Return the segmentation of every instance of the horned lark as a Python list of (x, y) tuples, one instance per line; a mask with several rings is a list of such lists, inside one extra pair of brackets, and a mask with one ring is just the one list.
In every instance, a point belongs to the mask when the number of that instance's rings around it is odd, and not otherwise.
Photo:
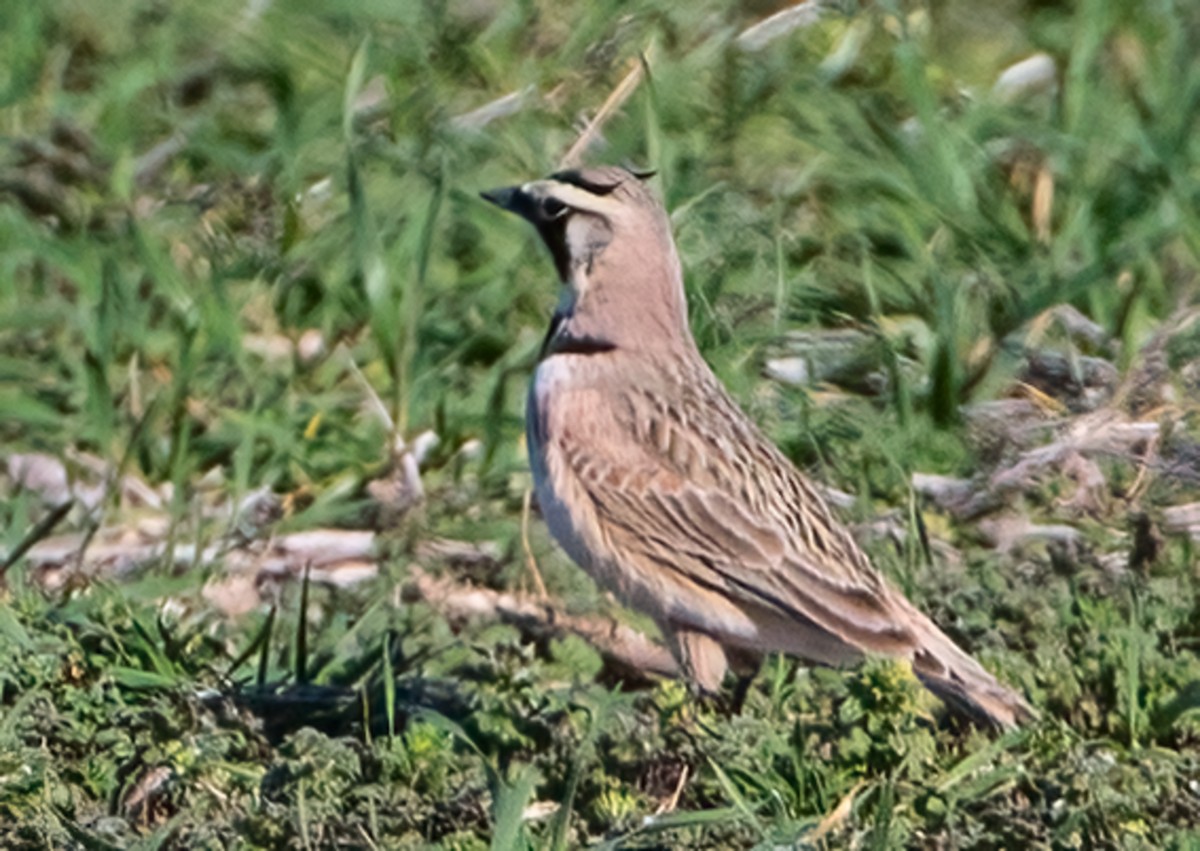
[(625, 602), (655, 618), (684, 671), (705, 691), (718, 691), (729, 664), (774, 650), (833, 667), (852, 664), (869, 654), (906, 658), (924, 683), (943, 699), (994, 723), (1010, 727), (1032, 711), (1020, 696), (998, 682), (876, 571), (814, 487), (740, 410), (703, 360), (690, 333), (680, 264), (664, 208), (639, 176), (611, 167), (559, 173), (540, 181), (484, 193), (486, 199), (531, 221), (548, 247), (563, 287), (528, 394), (527, 438), (537, 498), (552, 534), (573, 560)]

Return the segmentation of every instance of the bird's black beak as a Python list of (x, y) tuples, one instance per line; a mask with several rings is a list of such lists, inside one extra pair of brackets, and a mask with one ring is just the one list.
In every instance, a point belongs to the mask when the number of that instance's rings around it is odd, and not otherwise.
[(528, 207), (530, 198), (522, 192), (520, 187), (514, 186), (495, 189), (481, 192), (481, 197), (505, 210), (524, 215), (523, 208)]
[(545, 226), (559, 216), (548, 216), (545, 205), (537, 196), (525, 190), (520, 186), (514, 186), (485, 191), (480, 194), (483, 198), (505, 210), (517, 214), (540, 228)]
[(481, 197), (507, 211), (517, 214), (534, 225), (542, 239), (550, 250), (561, 280), (566, 281), (571, 262), (566, 244), (564, 232), (569, 210), (565, 205), (557, 202), (557, 208), (547, 205), (552, 199), (541, 198), (518, 185), (481, 192)]

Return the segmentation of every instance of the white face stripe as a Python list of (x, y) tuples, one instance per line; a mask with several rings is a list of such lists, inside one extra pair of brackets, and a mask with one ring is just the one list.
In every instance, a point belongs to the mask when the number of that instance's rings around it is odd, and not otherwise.
[(564, 182), (552, 180), (541, 180), (523, 184), (521, 191), (537, 198), (552, 197), (575, 209), (611, 218), (621, 209), (622, 203), (609, 195), (598, 195), (587, 190)]

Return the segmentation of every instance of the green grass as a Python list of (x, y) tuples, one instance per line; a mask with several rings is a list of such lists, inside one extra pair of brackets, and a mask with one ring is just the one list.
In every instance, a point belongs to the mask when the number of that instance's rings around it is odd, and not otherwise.
[[(759, 3), (545, 3), (46, 1), (0, 9), (0, 451), (53, 454), (83, 479), (83, 452), (160, 489), (162, 508), (141, 508), (111, 485), (56, 517), (38, 494), (0, 477), (0, 554), (10, 556), (0, 597), (0, 846), (36, 848), (407, 848), (910, 847), (1195, 848), (1200, 841), (1200, 609), (1193, 543), (1170, 535), (1145, 567), (1126, 569), (1132, 516), (1199, 500), (1196, 330), (1171, 336), (1163, 356), (1176, 395), (1138, 410), (1165, 429), (1144, 482), (1135, 457), (1101, 458), (1104, 500), (1090, 512), (1068, 507), (1076, 482), (1054, 469), (1014, 502), (1025, 517), (1079, 528), (1081, 544), (993, 549), (976, 521), (955, 520), (913, 495), (912, 472), (967, 476), (1013, 459), (973, 432), (962, 406), (1006, 396), (1020, 375), (1029, 324), (1056, 304), (1073, 305), (1103, 330), (1110, 347), (1050, 334), (1047, 347), (1112, 359), (1124, 375), (1145, 365), (1139, 353), (1196, 294), (1200, 236), (1200, 13), (1186, 3), (849, 4), (755, 53), (739, 49), (736, 34), (774, 9)], [(522, 439), (524, 386), (556, 294), (551, 265), (530, 229), (482, 203), (477, 191), (546, 174), (641, 53), (652, 74), (604, 129), (597, 161), (648, 164), (674, 217), (698, 344), (738, 399), (803, 468), (858, 497), (848, 521), (896, 513), (905, 540), (869, 543), (875, 562), (991, 669), (1030, 694), (1043, 719), (1003, 738), (956, 725), (897, 667), (876, 662), (845, 674), (770, 659), (738, 717), (694, 701), (682, 685), (617, 682), (594, 650), (579, 639), (532, 640), (510, 624), (450, 626), (438, 611), (400, 595), (411, 563), (461, 576), (463, 566), (420, 558), (420, 543), (442, 536), (495, 544), (501, 558), (471, 579), (501, 589), (528, 583), (519, 534), (528, 473)], [(297, 580), (270, 587), (248, 615), (224, 616), (202, 592), (221, 568), (172, 569), (172, 556), (225, 535), (234, 521), (217, 510), (266, 487), (286, 503), (278, 531), (373, 527), (384, 516), (367, 487), (392, 469), (391, 445), (429, 430), (441, 441), (424, 463), (425, 503), (386, 525), (381, 576), (348, 590)], [(43, 535), (147, 520), (164, 520), (170, 552), (138, 575), (80, 577), (46, 591), (20, 552)], [(762, 377), (792, 331), (858, 330), (850, 375), (884, 376), (836, 396)], [(551, 594), (576, 613), (612, 608), (533, 524), (533, 547)], [(1058, 63), (1058, 88), (1006, 102), (988, 93), (1000, 70), (1038, 49)], [(528, 89), (523, 108), (476, 131), (455, 120), (488, 102)], [(324, 355), (264, 355), (264, 344), (320, 331)], [(1043, 167), (1055, 186), (1050, 218), (1034, 223), (1034, 186)], [(679, 787), (677, 809), (654, 815)]]

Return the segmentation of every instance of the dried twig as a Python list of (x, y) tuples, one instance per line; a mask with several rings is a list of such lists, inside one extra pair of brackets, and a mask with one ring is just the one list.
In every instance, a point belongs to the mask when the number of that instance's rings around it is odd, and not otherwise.
[(866, 782), (859, 780), (831, 811), (824, 816), (813, 831), (804, 837), (806, 844), (815, 844), (820, 843), (826, 835), (846, 824), (853, 812), (853, 802)]
[(685, 763), (681, 769), (677, 782), (673, 791), (656, 809), (654, 815), (657, 816), (664, 815), (672, 812), (676, 809), (679, 800), (686, 785), (689, 775), (689, 766)]
[(54, 529), (70, 511), (74, 504), (74, 500), (67, 500), (56, 507), (38, 522), (17, 545), (14, 549), (5, 556), (0, 564), (0, 582), (2, 582), (5, 574), (11, 566), (40, 541), (48, 537)]
[(1050, 467), (1058, 468), (1071, 455), (1077, 453), (1085, 457), (1102, 456), (1128, 458), (1142, 445), (1158, 436), (1160, 424), (1151, 422), (1130, 422), (1108, 409), (1076, 418), (1061, 438), (1049, 444), (1023, 453), (1015, 464), (998, 470), (990, 476), (989, 487), (995, 491), (1018, 490), (1026, 488), (1043, 469)]
[(189, 142), (188, 135), (181, 130), (176, 130), (155, 144), (136, 159), (134, 165), (134, 180), (137, 186), (145, 187), (152, 183), (177, 156), (185, 151)]
[(1163, 528), (1168, 534), (1181, 535), (1186, 535), (1197, 541), (1200, 541), (1200, 501), (1169, 507), (1163, 510)]
[(496, 99), (476, 109), (452, 118), (449, 123), (456, 129), (466, 132), (478, 132), (494, 121), (517, 113), (536, 97), (536, 88), (530, 85), (524, 88)]
[(1142, 491), (1149, 481), (1147, 473), (1151, 466), (1155, 464), (1158, 454), (1159, 435), (1155, 434), (1147, 442), (1145, 450), (1140, 461), (1134, 481), (1127, 490), (1126, 501), (1131, 504), (1135, 504), (1140, 497)]
[(631, 62), (631, 68), (603, 104), (559, 162), (561, 168), (576, 168), (580, 163), (584, 154), (593, 142), (604, 125), (615, 112), (628, 100), (650, 68), (649, 48)]
[(589, 642), (607, 662), (624, 671), (640, 677), (676, 676), (678, 672), (676, 662), (667, 649), (653, 641), (643, 633), (608, 617), (570, 615), (550, 601), (537, 600), (525, 595), (463, 585), (451, 579), (434, 577), (415, 565), (409, 567), (409, 581), (405, 591), (406, 598), (424, 600), (452, 621), (491, 619), (514, 625), (531, 637), (539, 638), (575, 635)]
[(358, 366), (353, 355), (345, 344), (338, 343), (337, 352), (342, 356), (351, 373), (358, 382), (363, 390), (371, 411), (380, 421), (390, 433), (396, 434), (396, 424), (383, 401)]
[(824, 10), (824, 4), (818, 0), (803, 0), (776, 13), (742, 31), (736, 38), (736, 45), (744, 51), (752, 52), (762, 49), (770, 43), (798, 29), (807, 27), (816, 23)]

